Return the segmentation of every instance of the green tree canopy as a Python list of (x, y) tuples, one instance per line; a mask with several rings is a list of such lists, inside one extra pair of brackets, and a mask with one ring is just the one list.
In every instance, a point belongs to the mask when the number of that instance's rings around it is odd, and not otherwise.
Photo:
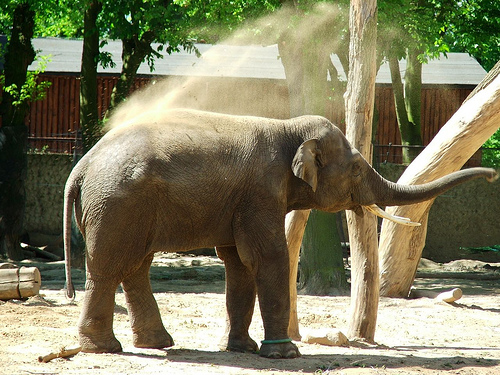
[(500, 59), (500, 2), (487, 0), (456, 0), (451, 2), (444, 0), (427, 0), (439, 11), (438, 14), (441, 25), (438, 42), (446, 45), (450, 52), (466, 52), (475, 57), (485, 70), (489, 71)]

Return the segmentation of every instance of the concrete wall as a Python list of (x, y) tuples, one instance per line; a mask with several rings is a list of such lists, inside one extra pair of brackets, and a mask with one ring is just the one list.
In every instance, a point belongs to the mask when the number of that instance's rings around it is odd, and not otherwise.
[(436, 261), (441, 262), (462, 258), (473, 258), (488, 261), (500, 262), (500, 253), (491, 252), (475, 255), (469, 250), (460, 247), (476, 247), (496, 245), (500, 245), (500, 182), (491, 184), (483, 180), (475, 180), (453, 189), (437, 198), (432, 207), (429, 216), (430, 224), (428, 228), (427, 240), (423, 255)]
[[(423, 256), (438, 262), (446, 262), (452, 260), (464, 258), (500, 262), (500, 254), (492, 252), (480, 254), (474, 254), (467, 250), (461, 249), (463, 247), (476, 247), (496, 245), (500, 244), (500, 181), (489, 183), (482, 179), (478, 179), (461, 185), (436, 198), (430, 210), (428, 230)], [(397, 180), (404, 170), (403, 165), (380, 165), (380, 173), (392, 181)]]
[[(424, 256), (433, 260), (441, 262), (462, 258), (477, 258), (500, 262), (500, 255), (492, 253), (478, 257), (464, 250), (459, 247), (469, 247), (486, 246), (500, 244), (500, 181), (492, 184), (487, 183), (483, 180), (476, 180), (460, 186), (437, 198), (430, 212), (428, 232)], [(72, 164), (72, 156), (53, 154), (30, 154), (28, 159), (27, 200), (25, 222), (25, 229), (30, 232), (58, 235), (62, 233), (62, 217), (64, 184), (70, 172)], [(399, 165), (383, 164), (379, 168), (381, 174), (395, 182), (405, 168)]]
[(63, 198), (64, 185), (72, 167), (72, 157), (69, 155), (57, 154), (28, 154), (28, 170), (26, 184), (26, 207), (24, 223), (25, 230), (29, 233), (32, 232), (54, 235), (58, 235), (62, 233), (62, 220)]

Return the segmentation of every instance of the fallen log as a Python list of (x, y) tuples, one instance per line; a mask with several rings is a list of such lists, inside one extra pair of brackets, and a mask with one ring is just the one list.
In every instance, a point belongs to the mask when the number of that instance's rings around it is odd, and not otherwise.
[(41, 276), (39, 270), (35, 267), (23, 267), (19, 268), (0, 268), (0, 300), (18, 299), (30, 297), (38, 294), (41, 284)]
[(47, 363), (53, 359), (60, 358), (65, 358), (76, 355), (77, 354), (81, 351), (81, 347), (79, 346), (75, 346), (77, 347), (72, 347), (68, 348), (64, 347), (62, 348), (57, 352), (53, 352), (48, 354), (44, 356), (39, 356), (38, 359), (39, 362)]
[(38, 247), (29, 245), (27, 244), (22, 244), (23, 249), (34, 252), (36, 256), (37, 256), (48, 259), (52, 261), (59, 261), (63, 259), (59, 256), (48, 251), (47, 251), (43, 248)]
[(436, 300), (445, 302), (450, 303), (454, 302), (458, 300), (463, 296), (463, 291), (459, 288), (455, 288), (448, 291), (443, 292), (439, 292), (427, 290), (411, 289), (410, 293), (409, 298), (423, 298), (421, 297), (431, 298)]

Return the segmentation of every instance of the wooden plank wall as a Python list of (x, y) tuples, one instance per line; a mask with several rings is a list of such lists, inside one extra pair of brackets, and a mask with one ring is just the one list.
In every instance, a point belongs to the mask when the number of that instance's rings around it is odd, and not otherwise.
[(41, 150), (46, 150), (52, 152), (71, 152), (71, 146), (75, 140), (75, 132), (78, 128), (79, 120), (79, 80), (74, 76), (44, 76), (42, 80), (51, 82), (51, 85), (44, 100), (38, 101), (31, 104), (28, 120), (30, 145), (32, 149)]
[[(189, 91), (190, 102), (179, 102), (179, 105), (189, 106), (207, 110), (220, 111), (237, 114), (249, 114), (277, 118), (289, 118), (288, 103), (288, 92), (284, 81), (236, 78), (205, 78)], [(75, 146), (79, 128), (79, 77), (75, 75), (59, 75), (43, 74), (42, 79), (52, 83), (44, 100), (33, 103), (28, 118), (30, 147), (34, 149), (58, 153), (72, 153)], [(375, 105), (376, 127), (374, 138), (375, 150), (375, 162), (401, 162), (400, 137), (394, 107), (394, 100), (391, 85), (379, 85), (376, 89)], [(422, 121), (424, 146), (428, 144), (432, 138), (453, 114), (473, 88), (448, 87), (448, 88), (429, 86), (422, 89)], [(116, 76), (99, 76), (98, 81), (99, 115), (101, 119), (108, 107), (112, 90), (117, 81)], [(342, 111), (330, 109), (328, 117), (342, 129), (345, 123)], [(133, 90), (143, 87), (150, 82), (151, 77), (137, 77)]]
[[(73, 75), (54, 75), (44, 74), (41, 79), (51, 83), (45, 99), (31, 104), (27, 121), (29, 130), (29, 145), (32, 150), (60, 153), (72, 153), (77, 141), (80, 119), (79, 106), (80, 77)], [(98, 77), (98, 112), (101, 119), (109, 105), (111, 92), (117, 81), (117, 77)], [(150, 81), (145, 78), (136, 78), (134, 89), (144, 86)]]
[[(421, 111), (422, 133), (423, 146), (428, 145), (432, 139), (446, 122), (450, 119), (473, 89), (474, 88), (433, 86), (426, 86), (422, 88), (422, 107)], [(398, 127), (394, 104), (394, 100), (391, 86), (381, 86), (376, 87), (375, 105), (377, 122), (374, 139), (375, 149), (375, 162), (388, 162), (401, 164), (402, 160), (402, 156), (401, 139)], [(480, 166), (481, 162), (481, 151), (478, 151), (467, 164), (467, 166)]]

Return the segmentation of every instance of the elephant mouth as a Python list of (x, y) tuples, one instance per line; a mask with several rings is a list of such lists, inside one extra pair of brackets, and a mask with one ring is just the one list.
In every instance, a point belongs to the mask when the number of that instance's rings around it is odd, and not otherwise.
[(417, 222), (413, 222), (408, 218), (392, 215), (383, 210), (378, 206), (375, 204), (374, 204), (367, 206), (363, 206), (366, 210), (374, 214), (375, 215), (402, 225), (409, 226), (420, 226), (421, 224)]

